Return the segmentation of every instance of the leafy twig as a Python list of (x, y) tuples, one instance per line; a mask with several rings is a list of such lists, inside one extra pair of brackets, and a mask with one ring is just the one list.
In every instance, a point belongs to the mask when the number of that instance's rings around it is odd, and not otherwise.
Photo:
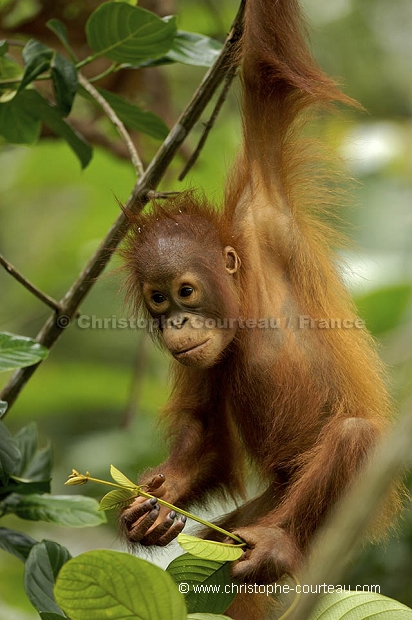
[[(143, 175), (137, 182), (126, 204), (126, 210), (140, 211), (148, 201), (147, 192), (156, 188), (176, 153), (225, 77), (229, 66), (235, 63), (234, 50), (241, 35), (242, 29), (245, 0), (241, 0), (239, 9), (227, 39), (213, 66), (209, 69), (189, 104), (172, 129)], [(60, 303), (61, 311), (69, 318), (74, 316), (79, 305), (91, 289), (107, 265), (116, 249), (128, 231), (129, 221), (126, 214), (122, 212), (112, 226), (91, 259)], [(0, 397), (9, 403), (8, 412), (23, 387), (38, 367), (38, 364), (16, 371), (4, 388)], [(36, 340), (50, 349), (64, 331), (53, 314), (46, 322), (37, 336)]]
[[(129, 481), (124, 477), (126, 483), (120, 484), (94, 478), (90, 476), (89, 472), (82, 474), (73, 469), (71, 474), (65, 484), (70, 485), (86, 484), (88, 481), (113, 487), (119, 489), (126, 489), (131, 491), (135, 494), (134, 497), (142, 496), (148, 499), (156, 499), (158, 504), (166, 507), (175, 512), (193, 520), (222, 534), (233, 539), (241, 545), (245, 547), (245, 542), (240, 538), (234, 534), (220, 527), (174, 505), (143, 490), (143, 486), (135, 485)], [(123, 476), (124, 475), (111, 465), (111, 471), (115, 470)]]
[(143, 165), (130, 136), (124, 125), (119, 118), (116, 113), (107, 101), (91, 83), (79, 72), (78, 75), (79, 82), (98, 103), (115, 126), (127, 145), (131, 159), (137, 173), (141, 177), (144, 173), (144, 169)]
[(60, 312), (60, 307), (59, 303), (42, 291), (29, 281), (0, 253), (0, 263), (6, 270), (9, 273), (29, 291), (38, 298), (54, 310)]

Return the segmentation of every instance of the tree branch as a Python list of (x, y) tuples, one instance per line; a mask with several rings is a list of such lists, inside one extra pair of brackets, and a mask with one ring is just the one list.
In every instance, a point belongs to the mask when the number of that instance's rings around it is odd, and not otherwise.
[(60, 311), (60, 307), (59, 303), (45, 293), (39, 289), (29, 281), (0, 253), (0, 263), (6, 270), (8, 272), (29, 291), (38, 298), (54, 310), (58, 312)]
[[(126, 210), (141, 210), (148, 201), (148, 192), (156, 188), (176, 153), (225, 77), (229, 66), (236, 62), (235, 48), (242, 31), (245, 0), (241, 0), (237, 15), (221, 52), (213, 65), (208, 71), (185, 110), (172, 129), (143, 175), (136, 183), (126, 205)], [(79, 305), (88, 293), (110, 260), (117, 247), (126, 234), (129, 227), (127, 215), (122, 212), (112, 226), (91, 259), (60, 303), (60, 314), (72, 318), (75, 314)], [(8, 412), (23, 387), (35, 371), (39, 364), (16, 371), (2, 391), (0, 398), (9, 404)], [(50, 349), (64, 331), (59, 324), (58, 315), (52, 314), (37, 335), (36, 340)]]

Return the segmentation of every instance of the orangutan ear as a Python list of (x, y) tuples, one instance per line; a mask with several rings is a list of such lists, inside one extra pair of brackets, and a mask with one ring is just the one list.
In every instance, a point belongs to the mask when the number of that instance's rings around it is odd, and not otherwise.
[(226, 246), (223, 251), (224, 252), (225, 268), (229, 274), (233, 274), (237, 272), (241, 264), (240, 258), (234, 248), (230, 246)]

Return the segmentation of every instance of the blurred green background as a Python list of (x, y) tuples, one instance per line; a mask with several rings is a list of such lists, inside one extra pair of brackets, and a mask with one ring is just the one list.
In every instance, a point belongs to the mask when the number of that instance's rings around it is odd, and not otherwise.
[[(311, 37), (315, 54), (326, 71), (339, 78), (345, 91), (362, 103), (368, 112), (347, 112), (328, 122), (328, 134), (344, 156), (356, 181), (353, 191), (353, 208), (342, 210), (347, 232), (354, 242), (343, 257), (345, 275), (367, 324), (381, 342), (380, 352), (389, 369), (391, 389), (398, 407), (410, 392), (412, 377), (411, 321), (412, 259), (412, 77), (412, 3), (408, 0), (305, 0), (304, 6), (311, 23)], [(139, 470), (159, 462), (164, 456), (164, 446), (155, 427), (156, 413), (168, 396), (168, 362), (140, 330), (112, 329), (81, 329), (73, 324), (53, 349), (51, 355), (30, 380), (7, 419), (7, 425), (13, 432), (34, 419), (38, 424), (42, 444), (51, 441), (55, 456), (54, 493), (69, 492), (62, 485), (73, 467), (107, 479), (110, 462), (134, 479)], [(0, 250), (32, 282), (59, 300), (76, 277), (119, 212), (116, 200), (126, 201), (135, 180), (132, 165), (98, 148), (91, 164), (83, 173), (67, 146), (51, 138), (32, 148), (0, 145)], [(380, 584), (382, 593), (412, 606), (412, 519), (408, 501), (403, 519), (386, 543), (378, 547), (365, 547), (345, 584)], [(224, 181), (241, 138), (236, 87), (231, 93), (195, 168), (182, 184), (175, 180), (184, 164), (184, 156), (177, 157), (160, 189), (167, 190), (201, 186), (211, 199), (220, 200)], [(5, 272), (0, 269), (0, 329), (34, 337), (50, 312)], [(181, 0), (172, 4), (179, 15), (179, 27), (223, 39), (238, 5), (235, 0)], [(48, 537), (63, 543), (74, 553), (97, 547), (122, 548), (113, 522), (107, 526), (79, 531), (3, 518), (1, 525), (23, 529), (36, 538)], [(0, 620), (29, 620), (38, 616), (25, 598), (22, 582), (23, 566), (14, 558), (0, 551)], [(122, 297), (122, 274), (115, 271), (120, 261), (115, 260), (81, 307), (81, 313), (102, 318), (129, 316)], [(204, 69), (176, 65), (160, 69), (167, 84), (168, 106), (176, 119), (204, 73)], [(155, 151), (156, 143), (143, 142), (147, 159)], [(189, 140), (189, 153), (203, 128), (199, 125)], [(86, 492), (100, 493), (91, 487)]]

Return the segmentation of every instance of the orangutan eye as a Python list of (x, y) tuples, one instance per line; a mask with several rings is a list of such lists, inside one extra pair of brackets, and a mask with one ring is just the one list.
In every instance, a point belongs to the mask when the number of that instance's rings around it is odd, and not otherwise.
[(151, 298), (154, 304), (159, 305), (165, 302), (166, 301), (166, 297), (162, 294), (158, 292), (156, 292), (152, 294)]
[(194, 292), (192, 287), (188, 286), (184, 286), (180, 289), (179, 294), (182, 297), (190, 297), (193, 293)]

